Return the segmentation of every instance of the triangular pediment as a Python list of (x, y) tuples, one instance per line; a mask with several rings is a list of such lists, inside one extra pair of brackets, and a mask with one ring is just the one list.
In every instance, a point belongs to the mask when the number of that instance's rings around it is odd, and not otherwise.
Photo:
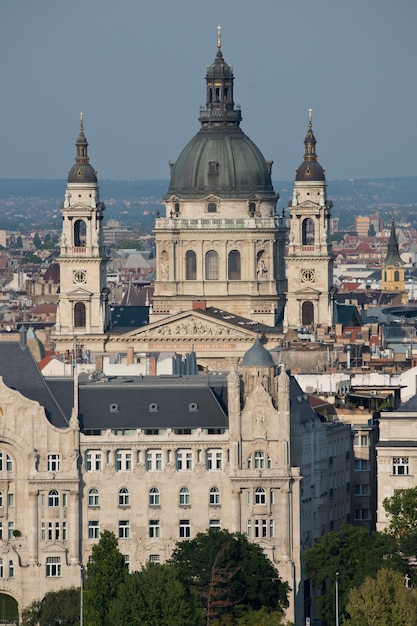
[(80, 210), (87, 211), (85, 210), (91, 211), (91, 206), (88, 205), (82, 202), (76, 202), (72, 204), (71, 203), (70, 209), (73, 210)]
[(232, 339), (240, 341), (254, 340), (257, 335), (256, 330), (258, 325), (254, 325), (253, 330), (250, 328), (243, 328), (237, 323), (233, 323), (234, 316), (230, 316), (230, 320), (222, 318), (220, 320), (205, 314), (203, 311), (194, 310), (190, 310), (168, 317), (163, 320), (151, 323), (144, 327), (130, 331), (124, 335), (124, 339), (134, 340), (157, 341), (194, 341), (198, 342), (215, 340), (219, 341)]
[(305, 286), (294, 292), (296, 296), (297, 295), (304, 296), (314, 295), (316, 296), (321, 295), (322, 291), (314, 288), (310, 286)]
[(316, 211), (320, 209), (320, 207), (317, 203), (313, 203), (311, 200), (307, 200), (303, 202), (302, 202), (297, 205), (300, 208), (304, 210)]
[(87, 290), (80, 287), (78, 287), (73, 290), (69, 292), (68, 293), (67, 295), (72, 298), (79, 298), (84, 299), (89, 298), (92, 296), (92, 292), (88, 291)]

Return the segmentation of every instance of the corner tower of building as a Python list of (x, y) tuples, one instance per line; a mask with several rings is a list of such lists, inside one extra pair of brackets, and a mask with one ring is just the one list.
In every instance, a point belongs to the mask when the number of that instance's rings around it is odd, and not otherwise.
[(166, 209), (165, 217), (157, 218), (155, 228), (157, 274), (151, 317), (152, 321), (192, 308), (192, 301), (203, 300), (207, 307), (216, 307), (273, 327), (282, 315), (285, 287), (284, 251), (285, 247), (285, 230), (282, 218), (276, 216), (276, 205), (278, 197), (273, 188), (271, 177), (272, 162), (267, 162), (258, 148), (245, 134), (240, 127), (242, 117), (240, 108), (234, 103), (234, 81), (233, 68), (224, 61), (219, 32), (215, 61), (206, 68), (206, 105), (200, 109), (200, 130), (183, 149), (175, 163), (171, 164), (171, 178), (168, 192), (164, 197)]
[(106, 268), (107, 260), (103, 243), (102, 223), (105, 206), (99, 199), (99, 189), (96, 172), (90, 164), (88, 154), (88, 145), (84, 132), (82, 113), (80, 119), (80, 129), (76, 144), (76, 153), (75, 162), (69, 172), (64, 201), (61, 208), (62, 218), (62, 230), (59, 261), (60, 269), (60, 291), (56, 324), (53, 338), (59, 351), (72, 348), (75, 336), (80, 348), (88, 336), (89, 347), (94, 346), (94, 335), (97, 339), (97, 348), (102, 344), (104, 332), (108, 325), (109, 317), (106, 282)]
[(325, 172), (318, 160), (316, 153), (316, 141), (312, 125), (312, 112), (310, 108), (308, 130), (304, 141), (305, 147), (304, 158), (296, 173), (292, 200), (289, 202), (290, 218), (290, 235), (286, 260), (288, 286), (284, 322), (284, 329), (303, 327), (314, 331), (320, 328), (326, 332), (333, 324), (333, 261), (330, 237), (330, 221), (332, 202), (327, 199)]

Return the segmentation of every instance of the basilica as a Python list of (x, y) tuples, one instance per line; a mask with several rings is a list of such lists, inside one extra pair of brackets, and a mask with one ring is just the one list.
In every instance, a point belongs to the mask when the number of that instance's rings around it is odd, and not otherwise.
[[(297, 171), (289, 211), (290, 225), (276, 209), (278, 196), (271, 182), (271, 165), (241, 129), (241, 110), (235, 105), (233, 68), (225, 62), (219, 36), (216, 55), (206, 74), (206, 106), (200, 110), (200, 130), (187, 144), (172, 167), (170, 185), (164, 198), (166, 213), (155, 220), (157, 273), (148, 324), (125, 333), (112, 330), (106, 274), (107, 257), (103, 239), (104, 203), (100, 197), (97, 175), (90, 162), (82, 117), (76, 145), (75, 162), (69, 173), (63, 204), (59, 263), (61, 277), (58, 312), (53, 338), (57, 352), (63, 353), (81, 345), (99, 360), (110, 354), (128, 354), (126, 376), (108, 377), (99, 368), (84, 374), (75, 363), (72, 378), (43, 378), (27, 346), (27, 329), (21, 328), (19, 340), (4, 342), (0, 351), (0, 592), (14, 599), (17, 613), (50, 590), (80, 585), (80, 576), (103, 529), (114, 531), (130, 571), (168, 559), (176, 543), (213, 527), (242, 533), (262, 547), (290, 588), (288, 619), (301, 626), (312, 613), (312, 593), (302, 567), (302, 551), (324, 533), (351, 519), (351, 427), (319, 419), (292, 374), (274, 361), (273, 351), (286, 334), (302, 326), (327, 331), (333, 322), (332, 257), (329, 236), (331, 202), (327, 199), (325, 173), (318, 162), (310, 112), (303, 161)], [(195, 366), (185, 375), (129, 375), (129, 365), (137, 353), (192, 355)]]
[(258, 148), (241, 129), (242, 110), (234, 104), (234, 77), (232, 67), (225, 62), (219, 35), (216, 56), (206, 73), (206, 106), (200, 109), (200, 130), (186, 145), (172, 166), (169, 188), (164, 197), (165, 215), (155, 219), (156, 277), (148, 324), (124, 334), (112, 332), (106, 273), (107, 260), (103, 238), (104, 203), (100, 200), (97, 175), (89, 160), (82, 118), (76, 146), (75, 163), (69, 172), (62, 212), (63, 225), (60, 249), (60, 293), (57, 319), (53, 339), (58, 353), (72, 349), (75, 335), (80, 346), (94, 354), (126, 352), (128, 345), (136, 352), (185, 354), (194, 348), (200, 369), (214, 370), (235, 368), (258, 335), (269, 349), (273, 349), (288, 331), (302, 327), (325, 335), (334, 322), (333, 260), (329, 233), (332, 202), (327, 199), (325, 173), (318, 161), (310, 109), (303, 161), (296, 171), (293, 196), (289, 206), (289, 230), (284, 212), (277, 214), (278, 195), (274, 190), (271, 179), (272, 162), (266, 161)]

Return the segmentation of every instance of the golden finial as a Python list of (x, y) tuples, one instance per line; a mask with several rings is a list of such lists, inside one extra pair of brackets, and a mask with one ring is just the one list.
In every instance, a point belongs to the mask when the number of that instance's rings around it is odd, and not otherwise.
[(217, 30), (217, 45), (218, 49), (221, 49), (221, 27), (222, 26), (218, 25)]

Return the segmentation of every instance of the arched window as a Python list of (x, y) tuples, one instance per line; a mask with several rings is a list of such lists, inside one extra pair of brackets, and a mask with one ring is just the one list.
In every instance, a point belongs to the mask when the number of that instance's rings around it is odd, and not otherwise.
[(264, 469), (265, 465), (265, 456), (263, 451), (255, 451), (254, 454), (254, 468), (257, 469)]
[(8, 472), (12, 472), (13, 470), (13, 463), (12, 459), (9, 454), (5, 453), (4, 452), (0, 450), (0, 471), (4, 470), (4, 469)]
[(302, 308), (302, 325), (305, 326), (309, 326), (314, 324), (314, 307), (312, 302), (307, 301), (303, 303)]
[(100, 499), (99, 492), (96, 488), (93, 488), (89, 490), (88, 495), (88, 506), (91, 507), (98, 507), (100, 503)]
[(179, 496), (179, 505), (182, 506), (189, 506), (190, 504), (190, 492), (188, 488), (184, 487), (180, 489)]
[(159, 506), (160, 504), (160, 494), (158, 489), (154, 487), (150, 489), (149, 494), (149, 506)]
[(400, 278), (400, 274), (398, 270), (395, 270), (394, 273), (394, 280), (395, 282), (399, 282)]
[(315, 229), (313, 220), (310, 218), (308, 218), (303, 221), (302, 226), (302, 245), (314, 245), (315, 241)]
[(255, 490), (255, 504), (258, 505), (262, 505), (266, 503), (266, 496), (265, 489), (261, 487), (257, 487)]
[(130, 496), (129, 492), (127, 488), (121, 488), (119, 491), (118, 498), (118, 502), (119, 506), (129, 506), (130, 504)]
[(205, 268), (206, 280), (219, 280), (219, 262), (218, 253), (213, 250), (206, 252), (205, 263)]
[(86, 223), (82, 220), (77, 220), (74, 224), (74, 247), (86, 247)]
[(85, 327), (86, 325), (86, 309), (85, 304), (81, 302), (77, 302), (74, 307), (74, 326), (77, 327)]
[(241, 280), (241, 256), (239, 250), (233, 250), (229, 253), (228, 260), (228, 280)]
[(220, 505), (221, 501), (221, 497), (219, 488), (215, 487), (211, 487), (209, 493), (209, 504), (212, 506), (216, 506)]
[(57, 490), (50, 490), (48, 494), (48, 506), (51, 507), (59, 507), (59, 494)]
[(196, 255), (194, 251), (190, 250), (189, 249), (186, 253), (185, 257), (186, 273), (186, 280), (196, 280)]

